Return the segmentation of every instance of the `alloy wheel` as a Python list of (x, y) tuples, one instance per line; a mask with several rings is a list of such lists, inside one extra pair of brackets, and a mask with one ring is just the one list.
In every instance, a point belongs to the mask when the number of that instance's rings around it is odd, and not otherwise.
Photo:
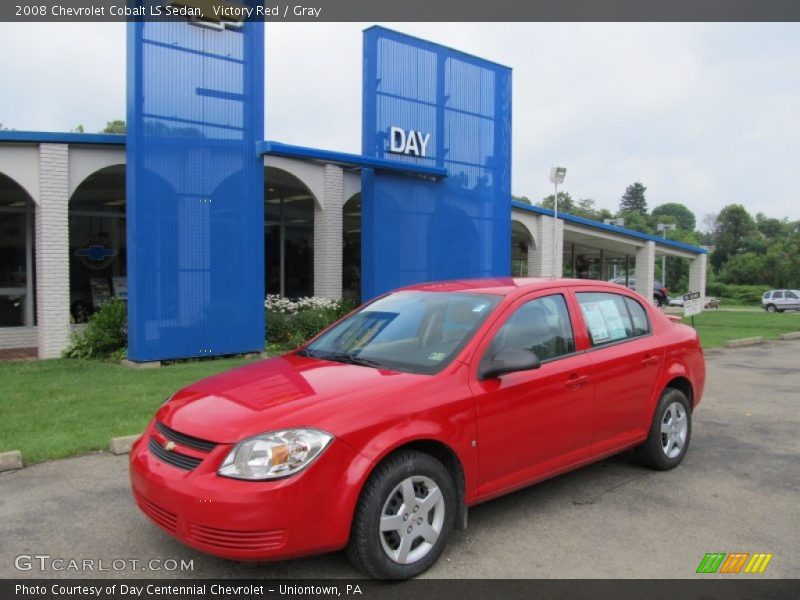
[(688, 429), (688, 420), (685, 407), (680, 402), (673, 402), (667, 406), (663, 416), (661, 426), (662, 449), (665, 455), (669, 458), (674, 458), (680, 455), (687, 441)]
[(433, 480), (424, 476), (412, 476), (403, 480), (393, 489), (385, 503), (381, 512), (379, 532), (382, 548), (389, 558), (398, 564), (411, 564), (425, 557), (435, 545), (442, 531), (445, 519), (445, 502), (441, 491)]

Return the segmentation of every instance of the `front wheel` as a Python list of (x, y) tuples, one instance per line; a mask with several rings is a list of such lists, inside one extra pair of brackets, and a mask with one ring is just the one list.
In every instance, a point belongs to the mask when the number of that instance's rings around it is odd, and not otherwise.
[(435, 563), (442, 551), (453, 527), (456, 510), (456, 492), (451, 476), (441, 463), (429, 455), (416, 451), (399, 451), (378, 466), (367, 482), (358, 503), (347, 549), (348, 556), (356, 567), (374, 577), (385, 579), (407, 579), (419, 575)]
[(776, 306), (775, 306), (771, 304), (769, 305), (767, 305), (766, 310), (767, 312), (772, 313), (776, 312)]
[(669, 470), (679, 465), (683, 459), (688, 449), (691, 435), (691, 407), (685, 394), (679, 390), (672, 388), (667, 388), (663, 393), (656, 409), (647, 440), (635, 450), (640, 461), (648, 467), (659, 470)]

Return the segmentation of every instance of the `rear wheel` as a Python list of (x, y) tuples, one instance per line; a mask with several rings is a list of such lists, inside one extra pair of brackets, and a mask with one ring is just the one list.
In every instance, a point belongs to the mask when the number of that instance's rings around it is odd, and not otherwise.
[(361, 495), (354, 518), (347, 554), (356, 567), (376, 578), (391, 579), (407, 579), (419, 575), (435, 563), (442, 551), (453, 527), (456, 510), (456, 492), (451, 476), (441, 463), (429, 455), (409, 450), (396, 453), (383, 462), (370, 477)]
[(668, 470), (677, 466), (683, 459), (688, 449), (691, 435), (691, 407), (685, 394), (679, 390), (672, 388), (667, 388), (662, 395), (656, 410), (647, 440), (635, 450), (640, 461), (648, 467), (659, 470)]

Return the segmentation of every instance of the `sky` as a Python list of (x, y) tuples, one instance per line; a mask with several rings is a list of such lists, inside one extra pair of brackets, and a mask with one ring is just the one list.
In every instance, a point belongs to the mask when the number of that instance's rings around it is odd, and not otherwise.
[[(683, 202), (701, 219), (731, 203), (741, 203), (751, 212), (800, 220), (800, 39), (800, 24), (709, 24), (379, 23), (513, 67), (512, 192), (538, 201), (553, 191), (547, 176), (552, 165), (568, 168), (564, 189), (575, 199), (594, 198), (597, 206), (615, 211), (627, 185), (640, 180), (646, 187), (649, 208), (668, 202)], [(125, 25), (121, 23), (33, 24), (0, 23), (0, 124), (20, 130), (67, 131), (82, 123), (88, 133), (101, 130), (107, 121), (125, 117)], [(266, 139), (355, 153), (360, 152), (362, 29), (374, 23), (272, 23), (266, 26)]]

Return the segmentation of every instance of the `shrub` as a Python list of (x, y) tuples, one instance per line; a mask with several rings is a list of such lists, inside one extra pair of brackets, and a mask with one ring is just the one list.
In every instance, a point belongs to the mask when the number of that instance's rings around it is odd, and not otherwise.
[(64, 351), (63, 356), (70, 358), (98, 358), (121, 357), (127, 345), (127, 306), (125, 302), (117, 300), (109, 300), (95, 314), (91, 316), (87, 325), (83, 331), (73, 334), (72, 341), (69, 347)]
[(356, 305), (352, 300), (334, 300), (322, 298), (302, 298), (294, 301), (276, 296), (268, 296), (265, 303), (266, 309), (266, 335), (268, 343), (297, 346), (316, 335), (329, 325), (354, 309)]

